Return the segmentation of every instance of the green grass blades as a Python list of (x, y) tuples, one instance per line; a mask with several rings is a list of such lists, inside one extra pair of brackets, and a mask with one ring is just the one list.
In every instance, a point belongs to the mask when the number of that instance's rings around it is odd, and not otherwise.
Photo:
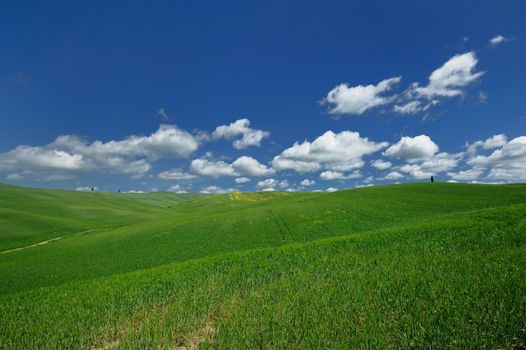
[[(272, 349), (343, 348), (519, 348), (526, 345), (526, 186), (489, 186), (434, 183), (376, 187), (328, 194), (308, 193), (266, 193), (207, 196), (164, 194), (87, 194), (2, 187), (0, 194), (0, 221), (12, 226), (0, 226), (5, 248), (20, 248), (11, 237), (25, 234), (24, 244), (32, 245), (48, 238), (44, 225), (30, 237), (29, 223), (48, 219), (64, 238), (0, 255), (0, 349), (51, 348), (109, 348), (218, 349), (260, 348)], [(33, 200), (29, 207), (7, 205), (16, 191)], [(82, 206), (95, 209), (88, 221), (80, 220)], [(28, 214), (28, 223), (10, 214), (10, 210)], [(60, 198), (46, 209), (39, 199), (49, 200)], [(70, 228), (96, 230), (76, 235)], [(54, 219), (68, 221), (61, 227)], [(4, 227), (15, 228), (4, 235)]]

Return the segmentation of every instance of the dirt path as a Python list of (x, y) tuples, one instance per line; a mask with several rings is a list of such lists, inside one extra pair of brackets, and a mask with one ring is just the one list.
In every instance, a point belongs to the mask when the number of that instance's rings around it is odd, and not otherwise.
[[(54, 238), (44, 241), (25, 246), (8, 250), (0, 251), (0, 254), (4, 254), (29, 248), (43, 245), (59, 240), (63, 238), (63, 236), (58, 237)], [(94, 229), (91, 229), (75, 233), (69, 236), (76, 236), (87, 233), (93, 231), (102, 229), (104, 228), (98, 228)]]
[(12, 249), (3, 251), (0, 252), (0, 254), (4, 254), (16, 251), (22, 250), (27, 248), (34, 247), (47, 244), (51, 242), (59, 240), (63, 238), (64, 237), (57, 237), (52, 239), (51, 239), (37, 243), (30, 245), (22, 247)]

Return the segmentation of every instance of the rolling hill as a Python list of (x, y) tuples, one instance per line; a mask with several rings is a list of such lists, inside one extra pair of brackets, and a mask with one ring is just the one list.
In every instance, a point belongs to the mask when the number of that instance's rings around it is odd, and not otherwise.
[(279, 349), (302, 348), (483, 348), (526, 347), (526, 185), (477, 185), (434, 183), (417, 183), (374, 187), (329, 193), (235, 193), (222, 195), (94, 193), (30, 189), (0, 184), (0, 349), (49, 348), (179, 348), (258, 348)]

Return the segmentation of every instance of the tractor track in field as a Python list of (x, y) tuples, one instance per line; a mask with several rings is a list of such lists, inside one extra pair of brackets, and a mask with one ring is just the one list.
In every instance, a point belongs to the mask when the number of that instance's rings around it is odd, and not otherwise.
[(26, 246), (16, 248), (8, 250), (1, 251), (0, 254), (6, 254), (12, 252), (21, 250), (33, 247), (35, 247), (47, 244), (51, 242), (59, 240), (63, 238), (62, 236), (54, 238), (44, 241), (36, 243)]
[[(60, 236), (51, 239), (39, 242), (25, 246), (11, 249), (8, 250), (0, 251), (0, 254), (5, 254), (29, 248), (41, 246), (61, 239), (65, 237), (64, 236)], [(109, 227), (105, 228), (99, 228), (91, 229), (67, 235), (72, 237), (77, 236), (97, 230), (107, 229), (113, 227)]]
[(285, 240), (290, 237), (292, 236), (291, 230), (290, 229), (285, 220), (282, 219), (280, 215), (275, 213), (272, 209), (269, 209), (268, 212), (269, 216), (278, 228), (279, 231), (282, 239)]

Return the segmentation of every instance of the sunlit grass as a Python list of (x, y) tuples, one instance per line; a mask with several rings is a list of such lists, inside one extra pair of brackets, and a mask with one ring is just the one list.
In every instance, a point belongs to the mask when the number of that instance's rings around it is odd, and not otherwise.
[[(231, 200), (228, 195), (168, 201), (163, 206), (146, 203), (147, 194), (126, 209), (131, 217), (135, 210), (152, 216), (131, 218), (129, 224), (108, 219), (104, 223), (116, 227), (65, 238), (43, 246), (0, 255), (0, 274), (3, 283), (0, 298), (0, 348), (12, 349), (43, 348), (266, 348), (271, 349), (316, 348), (507, 348), (526, 346), (526, 191), (524, 186), (478, 186), (435, 184), (421, 184), (372, 188), (329, 194), (262, 194), (266, 200)], [(56, 205), (66, 212), (71, 205), (64, 198)], [(19, 218), (1, 216), (5, 223)]]

